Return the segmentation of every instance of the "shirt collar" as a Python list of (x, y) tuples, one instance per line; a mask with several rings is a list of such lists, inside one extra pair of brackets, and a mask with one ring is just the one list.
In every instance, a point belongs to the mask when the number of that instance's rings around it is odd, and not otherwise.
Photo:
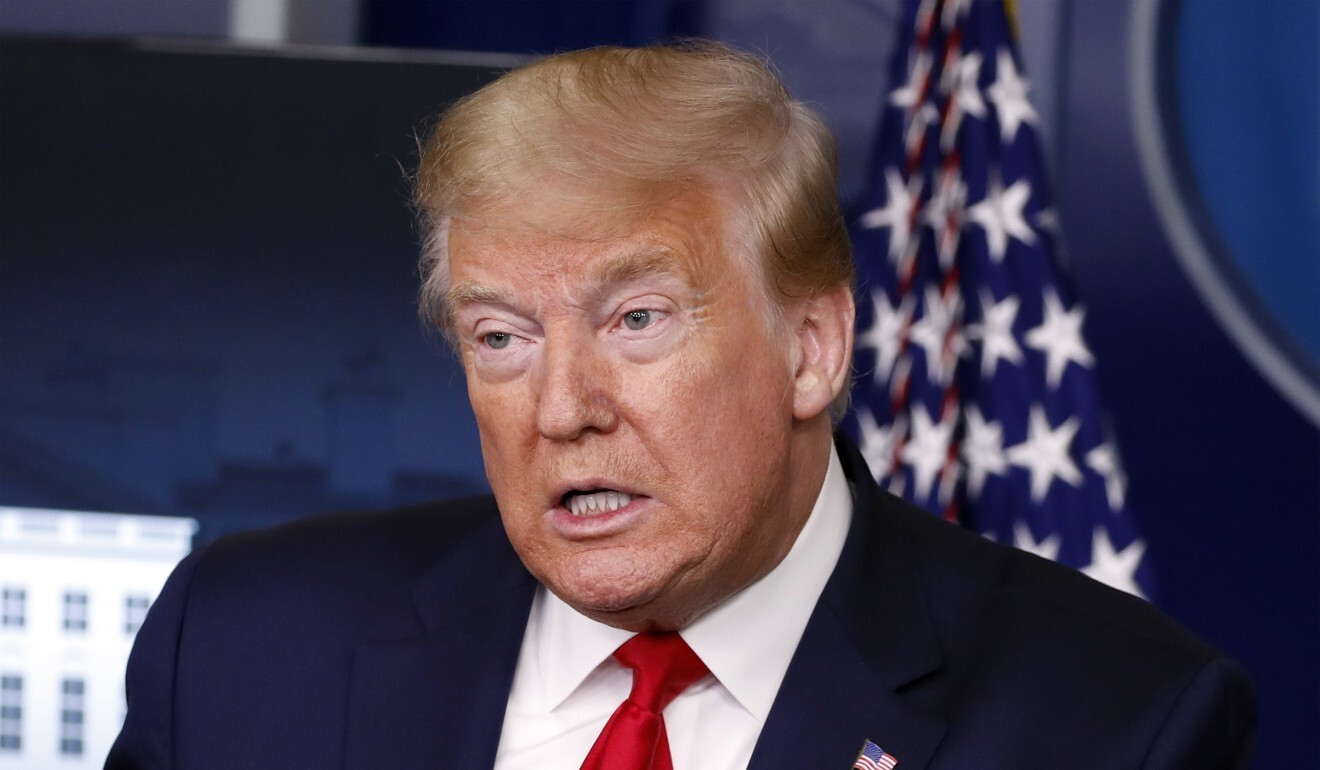
[[(774, 569), (679, 632), (730, 694), (755, 717), (764, 723), (809, 618), (844, 546), (852, 511), (851, 494), (836, 452), (832, 446), (826, 476), (812, 511), (788, 554)], [(615, 649), (634, 634), (608, 626), (579, 614), (544, 587), (537, 592), (531, 623), (537, 638), (536, 659), (547, 705), (557, 707), (606, 662)]]
[(591, 675), (598, 670), (619, 646), (633, 636), (633, 632), (604, 625), (579, 613), (542, 586), (537, 592), (530, 621), (536, 633), (537, 652), (535, 656), (543, 689), (543, 702), (552, 710), (560, 705)]

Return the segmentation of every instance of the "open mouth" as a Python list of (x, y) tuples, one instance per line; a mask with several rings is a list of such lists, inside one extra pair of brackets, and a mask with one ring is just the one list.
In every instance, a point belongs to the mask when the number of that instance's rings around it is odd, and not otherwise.
[(634, 495), (609, 489), (598, 489), (589, 491), (573, 491), (564, 495), (561, 503), (572, 515), (580, 517), (617, 511), (627, 505), (634, 499)]

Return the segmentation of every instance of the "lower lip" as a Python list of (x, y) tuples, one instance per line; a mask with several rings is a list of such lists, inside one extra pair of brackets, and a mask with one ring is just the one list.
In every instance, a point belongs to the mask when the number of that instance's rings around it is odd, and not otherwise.
[(569, 540), (586, 540), (607, 537), (621, 533), (633, 528), (646, 516), (650, 497), (635, 497), (627, 504), (614, 511), (590, 513), (580, 516), (573, 515), (568, 509), (561, 505), (547, 511), (546, 518), (551, 529), (557, 534)]

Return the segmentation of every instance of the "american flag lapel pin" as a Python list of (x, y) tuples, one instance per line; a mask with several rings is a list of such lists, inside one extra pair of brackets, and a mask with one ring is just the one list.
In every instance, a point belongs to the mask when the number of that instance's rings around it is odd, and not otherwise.
[(897, 758), (886, 752), (870, 740), (866, 740), (851, 770), (893, 770), (898, 763)]

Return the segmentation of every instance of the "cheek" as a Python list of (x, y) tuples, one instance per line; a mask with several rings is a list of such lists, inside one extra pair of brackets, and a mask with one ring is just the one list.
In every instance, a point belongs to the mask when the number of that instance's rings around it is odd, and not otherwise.
[(524, 477), (518, 470), (527, 467), (527, 458), (523, 456), (529, 430), (534, 433), (534, 417), (530, 415), (528, 399), (515, 388), (476, 383), (469, 376), (468, 385), (469, 401), (478, 426), (480, 444), (487, 477), (496, 494), (505, 498), (516, 489), (517, 481)]
[(483, 439), (499, 437), (502, 444), (505, 436), (516, 432), (521, 423), (527, 419), (530, 403), (526, 388), (523, 384), (526, 378), (505, 382), (493, 382), (482, 378), (475, 370), (470, 360), (465, 363), (466, 382), (469, 401)]
[(765, 338), (730, 339), (733, 344), (709, 347), (702, 355), (688, 356), (657, 380), (658, 386), (635, 423), (670, 451), (675, 470), (695, 481), (708, 493), (741, 498), (758, 494), (745, 482), (748, 478), (763, 478), (781, 463), (792, 424), (791, 405), (783, 396), (789, 383), (786, 366)]

